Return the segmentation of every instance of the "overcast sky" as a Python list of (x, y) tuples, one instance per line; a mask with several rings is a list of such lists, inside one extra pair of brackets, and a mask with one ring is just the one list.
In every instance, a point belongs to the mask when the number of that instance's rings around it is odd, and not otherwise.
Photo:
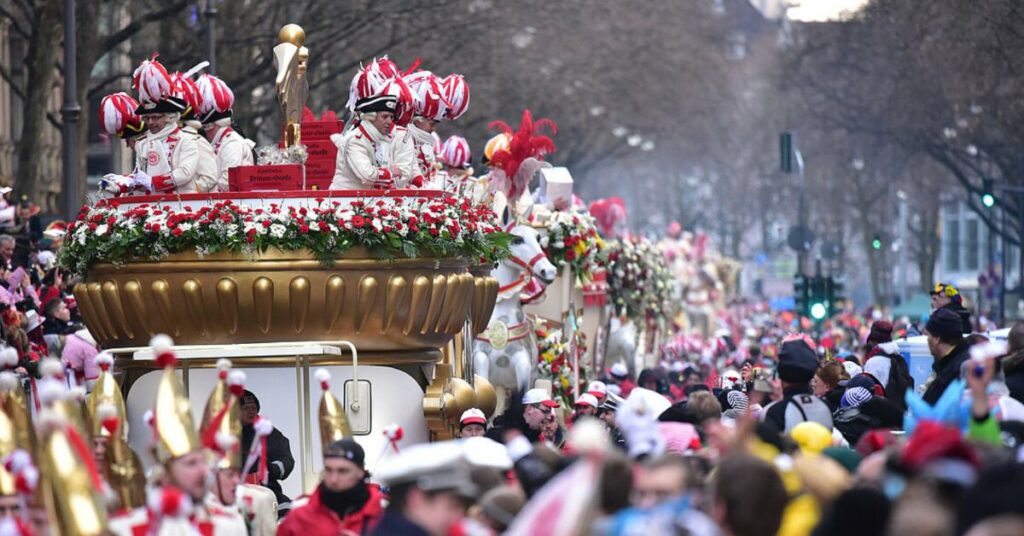
[(868, 3), (869, 0), (794, 0), (790, 2), (789, 17), (794, 20), (811, 21), (820, 21), (838, 18), (845, 12), (851, 13), (858, 10)]

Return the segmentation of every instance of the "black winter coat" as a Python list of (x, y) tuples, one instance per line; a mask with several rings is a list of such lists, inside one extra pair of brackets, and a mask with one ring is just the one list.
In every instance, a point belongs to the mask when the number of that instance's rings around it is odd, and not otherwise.
[(961, 376), (961, 369), (964, 363), (970, 359), (970, 342), (965, 338), (955, 347), (951, 353), (941, 359), (937, 359), (933, 364), (934, 377), (928, 386), (922, 398), (930, 404), (934, 405), (942, 395), (950, 384)]

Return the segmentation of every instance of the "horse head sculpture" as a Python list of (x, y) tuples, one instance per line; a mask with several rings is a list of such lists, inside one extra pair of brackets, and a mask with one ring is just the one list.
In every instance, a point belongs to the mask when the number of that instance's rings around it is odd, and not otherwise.
[(503, 210), (503, 222), (506, 232), (514, 236), (510, 248), (511, 256), (499, 263), (492, 273), (499, 283), (498, 300), (487, 328), (478, 338), (474, 358), (477, 373), (486, 378), (494, 385), (524, 392), (529, 388), (536, 360), (536, 346), (532, 339), (533, 326), (523, 311), (523, 291), (535, 281), (545, 285), (552, 283), (557, 275), (557, 269), (548, 259), (539, 243), (539, 232), (529, 225), (530, 208), (516, 217), (508, 210)]

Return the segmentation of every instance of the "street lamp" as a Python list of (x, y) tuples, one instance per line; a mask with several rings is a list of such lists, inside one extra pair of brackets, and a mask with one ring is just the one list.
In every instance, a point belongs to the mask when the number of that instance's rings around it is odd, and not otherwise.
[(76, 216), (80, 201), (77, 144), (77, 124), (81, 111), (77, 96), (76, 30), (76, 0), (64, 0), (64, 69), (63, 102), (61, 110), (62, 118), (63, 171), (64, 215), (70, 220)]
[(216, 46), (215, 23), (215, 18), (217, 14), (217, 10), (214, 5), (214, 0), (206, 0), (205, 5), (205, 9), (203, 13), (206, 20), (207, 53), (209, 64), (209, 70), (211, 74), (216, 74)]

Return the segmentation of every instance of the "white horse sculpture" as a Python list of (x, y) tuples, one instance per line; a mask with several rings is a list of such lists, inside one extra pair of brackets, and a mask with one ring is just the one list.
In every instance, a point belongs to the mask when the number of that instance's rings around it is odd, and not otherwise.
[(512, 257), (500, 262), (491, 274), (499, 281), (500, 289), (495, 307), (487, 328), (476, 340), (474, 358), (476, 373), (490, 381), (493, 385), (525, 392), (530, 386), (536, 360), (537, 349), (532, 337), (533, 325), (523, 311), (520, 291), (535, 277), (545, 285), (551, 284), (557, 274), (557, 269), (547, 258), (538, 241), (538, 232), (530, 226), (513, 221), (506, 225), (507, 232), (515, 236), (510, 248)]

